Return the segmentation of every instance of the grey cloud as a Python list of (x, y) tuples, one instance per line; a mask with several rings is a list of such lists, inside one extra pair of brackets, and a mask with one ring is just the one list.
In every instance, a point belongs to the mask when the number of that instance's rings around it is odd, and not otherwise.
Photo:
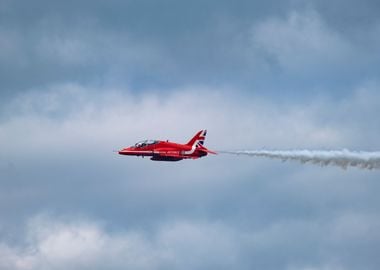
[(0, 264), (3, 269), (49, 269), (53, 267), (57, 269), (99, 269), (106, 267), (110, 269), (125, 269), (125, 267), (131, 267), (135, 269), (162, 269), (166, 268), (185, 269), (215, 267), (219, 266), (224, 268), (235, 263), (234, 245), (236, 244), (232, 238), (234, 233), (222, 225), (209, 223), (180, 221), (161, 225), (151, 234), (135, 230), (116, 232), (109, 232), (98, 223), (93, 221), (67, 219), (55, 221), (53, 216), (38, 216), (29, 222), (26, 233), (28, 238), (26, 248), (15, 248), (2, 243), (0, 250), (1, 257)]
[[(0, 187), (0, 266), (6, 269), (49, 269), (49, 264), (66, 269), (100, 268), (181, 269), (185, 268), (298, 269), (378, 269), (379, 238), (376, 230), (379, 220), (378, 172), (349, 171), (256, 159), (220, 155), (176, 163), (156, 163), (146, 160), (118, 156), (111, 151), (146, 138), (185, 141), (199, 129), (208, 128), (206, 146), (216, 150), (271, 148), (291, 148), (379, 150), (378, 61), (378, 4), (374, 1), (333, 1), (232, 2), (224, 1), (90, 1), (1, 1), (0, 6)], [(285, 37), (279, 41), (286, 47), (274, 45), (275, 38), (267, 35), (268, 28)], [(319, 38), (330, 42), (320, 47), (313, 47)], [(297, 63), (289, 63), (298, 53), (303, 56)], [(327, 67), (320, 58), (325, 54), (329, 55)], [(314, 41), (310, 43), (305, 33), (310, 33)], [(37, 217), (47, 212), (47, 217)], [(293, 48), (291, 40), (297, 41)]]
[[(327, 3), (311, 1), (307, 5), (294, 1), (280, 3), (241, 1), (232, 5), (226, 1), (191, 2), (177, 1), (115, 1), (106, 3), (93, 1), (88, 5), (86, 1), (73, 2), (37, 1), (32, 4), (19, 1), (5, 1), (2, 10), (2, 22), (0, 34), (2, 42), (0, 74), (3, 97), (35, 87), (71, 82), (92, 85), (111, 85), (132, 87), (134, 91), (155, 87), (162, 89), (171, 89), (191, 83), (219, 86), (232, 85), (250, 91), (272, 95), (280, 91), (289, 94), (306, 95), (316, 90), (323, 91), (331, 84), (339, 87), (352, 86), (360, 79), (360, 74), (366, 73), (369, 78), (378, 76), (374, 70), (379, 61), (377, 55), (378, 41), (378, 23), (374, 16), (369, 15), (367, 24), (358, 23), (352, 9), (340, 10), (341, 17), (332, 16), (338, 7), (338, 3), (328, 3), (331, 9), (326, 9)], [(357, 8), (364, 16), (365, 12), (376, 10), (377, 4), (368, 0), (363, 9)], [(252, 44), (252, 29), (256, 29), (256, 44)], [(285, 70), (278, 69), (272, 52)], [(345, 17), (346, 28), (342, 29), (339, 19)], [(279, 43), (269, 31), (277, 33), (276, 38), (282, 37)], [(276, 30), (271, 29), (282, 22), (286, 23)], [(302, 24), (304, 32), (296, 29)], [(346, 92), (341, 88), (336, 88), (338, 92)], [(295, 18), (292, 29), (291, 18)], [(344, 31), (356, 27), (355, 31)], [(298, 68), (293, 70), (295, 64)]]
[[(216, 148), (218, 143), (228, 148), (242, 145), (255, 146), (271, 144), (295, 146), (304, 146), (321, 145), (330, 146), (342, 143), (350, 144), (350, 134), (340, 132), (336, 124), (355, 115), (360, 115), (362, 106), (371, 114), (376, 113), (376, 102), (369, 106), (376, 89), (371, 87), (363, 94), (360, 102), (356, 104), (356, 96), (352, 96), (353, 102), (347, 100), (341, 103), (326, 99), (316, 100), (308, 106), (283, 105), (266, 99), (246, 100), (230, 95), (228, 88), (224, 91), (207, 87), (191, 87), (180, 89), (176, 93), (161, 95), (153, 92), (137, 95), (122, 89), (109, 89), (105, 94), (95, 88), (72, 84), (52, 85), (43, 91), (37, 90), (20, 95), (3, 108), (3, 140), (13, 140), (13, 132), (17, 133), (24, 129), (29, 131), (29, 135), (19, 142), (32, 147), (62, 139), (66, 146), (77, 145), (80, 139), (82, 144), (89, 139), (102, 140), (97, 143), (103, 147), (108, 147), (108, 142), (114, 141), (120, 144), (128, 140), (136, 140), (142, 133), (146, 136), (167, 136), (168, 132), (176, 139), (186, 138), (201, 127), (214, 130), (210, 136), (214, 136)], [(287, 134), (291, 131), (297, 138), (297, 145)], [(181, 130), (173, 129), (173, 124), (184, 128)], [(324, 122), (327, 116), (335, 120), (330, 122)], [(267, 130), (277, 130), (268, 137)], [(333, 111), (338, 106), (339, 110)], [(349, 125), (350, 121), (344, 122)]]
[(297, 12), (293, 12), (284, 20), (270, 19), (255, 26), (253, 32), (253, 43), (268, 54), (274, 56), (279, 65), (288, 70), (296, 72), (302, 76), (302, 72), (308, 72), (308, 68), (315, 71), (324, 69), (329, 73), (332, 65), (339, 66), (336, 62), (342, 62), (353, 53), (349, 43), (343, 39), (337, 33), (331, 32), (318, 15), (314, 12), (308, 12), (301, 14)]
[[(115, 254), (123, 253), (128, 245), (129, 235), (138, 232), (137, 247), (130, 250), (144, 254), (137, 268), (183, 268), (187, 265), (211, 267), (238, 266), (242, 268), (261, 267), (267, 269), (342, 267), (349, 270), (351, 265), (365, 264), (368, 269), (375, 269), (376, 257), (369, 250), (378, 248), (378, 239), (368, 240), (369, 232), (378, 224), (377, 173), (316, 167), (218, 155), (195, 161), (184, 161), (180, 163), (155, 163), (151, 161), (117, 156), (112, 150), (130, 144), (144, 137), (185, 141), (199, 128), (209, 128), (206, 144), (210, 149), (272, 146), (283, 148), (293, 146), (333, 147), (337, 145), (362, 147), (377, 144), (370, 134), (377, 134), (377, 126), (358, 126), (350, 120), (353, 112), (359, 118), (377, 113), (376, 87), (365, 86), (355, 94), (338, 104), (327, 98), (315, 101), (310, 105), (288, 105), (261, 98), (252, 101), (221, 94), (216, 89), (191, 87), (164, 95), (148, 92), (138, 95), (115, 89), (106, 93), (70, 83), (20, 95), (3, 110), (13, 112), (3, 119), (0, 126), (1, 156), (1, 220), (2, 264), (15, 266), (14, 261), (30, 262), (25, 258), (32, 258), (38, 267), (45, 267), (44, 255), (58, 265), (102, 267)], [(77, 260), (75, 255), (59, 260), (49, 253), (41, 256), (41, 251), (30, 254), (28, 250), (53, 242), (63, 246), (59, 255), (66, 245), (59, 236), (87, 235), (87, 227), (74, 223), (83, 217), (106, 222), (105, 229), (95, 226), (90, 243), (106, 241), (104, 249), (96, 251), (90, 249), (86, 261)], [(30, 218), (44, 211), (52, 213), (52, 219), (67, 215), (72, 217), (74, 225), (58, 222), (58, 232), (37, 238), (33, 243), (25, 243), (25, 226)], [(130, 264), (116, 260), (113, 266), (117, 269)], [(339, 249), (349, 243), (351, 248), (348, 255)], [(349, 256), (360, 248), (366, 249), (355, 258)], [(343, 220), (352, 220), (353, 224), (342, 229)], [(156, 250), (169, 250), (169, 257), (162, 256)], [(56, 225), (35, 225), (48, 228)], [(326, 239), (326, 232), (335, 237)], [(209, 236), (216, 245), (209, 245)], [(108, 251), (108, 245), (117, 247)], [(193, 107), (199, 110), (191, 114)], [(367, 240), (361, 240), (360, 235), (365, 236)], [(368, 128), (363, 135), (362, 127)]]
[[(128, 266), (137, 269), (194, 269), (208, 269), (212, 267), (229, 268), (235, 266), (240, 262), (240, 268), (245, 269), (260, 267), (267, 269), (325, 269), (331, 267), (335, 269), (356, 269), (365, 265), (364, 269), (376, 269), (376, 253), (369, 250), (376, 250), (379, 235), (375, 234), (368, 240), (368, 234), (378, 227), (379, 221), (377, 216), (343, 213), (331, 219), (306, 221), (296, 219), (279, 221), (272, 225), (247, 231), (216, 222), (205, 222), (182, 220), (162, 223), (149, 233), (139, 230), (124, 230), (116, 232), (107, 229), (106, 223), (82, 218), (63, 217), (48, 215), (40, 215), (28, 221), (25, 246), (12, 246), (2, 241), (0, 249), (0, 264), (3, 269), (49, 269), (53, 267), (57, 269), (101, 269), (105, 267), (112, 269), (123, 269)], [(354, 256), (348, 256), (344, 250), (351, 249), (355, 252), (357, 247), (364, 248), (367, 252), (358, 253)]]

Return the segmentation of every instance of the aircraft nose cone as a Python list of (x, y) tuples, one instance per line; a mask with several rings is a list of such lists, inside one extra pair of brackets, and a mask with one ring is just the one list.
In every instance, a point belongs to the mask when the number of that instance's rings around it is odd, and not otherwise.
[(127, 155), (131, 153), (127, 153), (132, 150), (131, 147), (127, 147), (129, 148), (124, 148), (118, 151), (119, 154), (122, 155)]

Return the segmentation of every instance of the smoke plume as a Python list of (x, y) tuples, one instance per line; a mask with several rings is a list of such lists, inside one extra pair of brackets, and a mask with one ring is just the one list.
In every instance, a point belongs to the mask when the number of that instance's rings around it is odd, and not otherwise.
[(322, 166), (327, 166), (329, 165), (338, 166), (344, 169), (348, 167), (357, 167), (363, 169), (380, 169), (380, 152), (351, 151), (346, 149), (342, 150), (333, 150), (329, 151), (323, 150), (288, 150), (284, 151), (280, 150), (253, 150), (231, 151), (222, 151), (222, 153), (260, 157), (264, 157), (283, 160), (282, 161), (294, 160), (299, 161), (302, 163), (310, 163)]

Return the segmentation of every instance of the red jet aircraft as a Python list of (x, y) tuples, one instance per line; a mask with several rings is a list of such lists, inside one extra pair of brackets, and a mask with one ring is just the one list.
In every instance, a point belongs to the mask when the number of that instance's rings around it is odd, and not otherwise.
[(151, 140), (147, 140), (141, 141), (137, 143), (133, 146), (123, 149), (118, 152), (120, 155), (141, 156), (151, 156), (150, 160), (161, 161), (178, 161), (184, 159), (196, 159), (205, 156), (209, 153), (214, 154), (218, 153), (209, 150), (203, 146), (207, 131), (205, 130), (201, 130), (186, 144), (180, 144), (167, 141)]

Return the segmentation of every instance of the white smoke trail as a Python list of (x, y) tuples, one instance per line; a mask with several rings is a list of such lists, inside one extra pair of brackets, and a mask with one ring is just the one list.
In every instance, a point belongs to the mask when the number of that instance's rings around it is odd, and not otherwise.
[(242, 151), (221, 151), (221, 153), (262, 157), (266, 157), (276, 159), (280, 159), (283, 161), (294, 160), (299, 161), (302, 163), (310, 163), (325, 166), (329, 165), (338, 166), (346, 170), (348, 166), (364, 169), (380, 169), (380, 152), (351, 151), (346, 149), (341, 150), (333, 150), (329, 151), (325, 150), (288, 150), (284, 151), (280, 150), (254, 150), (252, 151), (248, 150)]

